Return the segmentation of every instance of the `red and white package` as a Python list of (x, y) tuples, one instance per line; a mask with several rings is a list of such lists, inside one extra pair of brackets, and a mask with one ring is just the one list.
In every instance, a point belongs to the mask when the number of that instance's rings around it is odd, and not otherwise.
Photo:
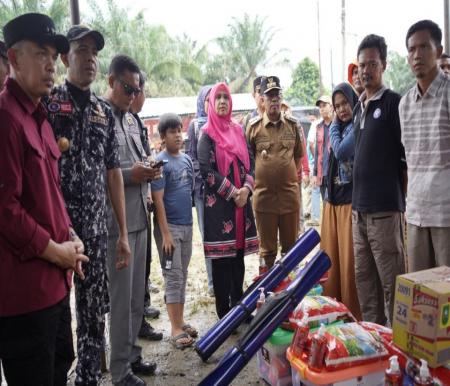
[(357, 323), (350, 323), (338, 324), (326, 327), (326, 335), (328, 342), (325, 363), (327, 370), (335, 370), (363, 364), (387, 358), (389, 354), (385, 347), (382, 339), (376, 331), (368, 331), (363, 327)]
[(308, 323), (310, 328), (318, 327), (322, 324), (326, 325), (334, 322), (338, 320), (353, 321), (355, 320), (351, 313), (345, 305), (330, 297), (326, 296), (306, 296), (297, 306), (289, 318), (290, 323), (295, 327), (298, 322), (302, 321), (304, 314), (308, 312)]

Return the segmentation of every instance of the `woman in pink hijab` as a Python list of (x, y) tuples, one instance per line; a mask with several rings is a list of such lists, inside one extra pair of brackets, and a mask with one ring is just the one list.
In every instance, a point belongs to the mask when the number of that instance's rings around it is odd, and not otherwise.
[(197, 153), (204, 185), (204, 201), (205, 205), (204, 220), (204, 246), (205, 258), (212, 260), (212, 272), (217, 314), (221, 318), (242, 298), (245, 268), (244, 255), (258, 252), (258, 242), (255, 223), (250, 199), (254, 186), (254, 160), (246, 141), (242, 127), (231, 119), (232, 107), (231, 95), (228, 87), (224, 82), (214, 85), (210, 93), (207, 122), (202, 129), (203, 133), (199, 141)]

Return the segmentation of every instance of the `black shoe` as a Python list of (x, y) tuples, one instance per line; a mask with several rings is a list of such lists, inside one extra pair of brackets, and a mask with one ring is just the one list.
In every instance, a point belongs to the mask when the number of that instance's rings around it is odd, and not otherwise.
[(137, 360), (135, 362), (131, 363), (131, 368), (133, 372), (133, 373), (148, 376), (148, 375), (152, 375), (154, 374), (157, 367), (156, 363), (154, 362), (144, 362), (141, 356), (139, 356)]
[(139, 338), (147, 339), (153, 341), (158, 341), (162, 340), (163, 336), (164, 335), (160, 332), (155, 331), (153, 327), (143, 319), (138, 335)]
[(149, 306), (144, 308), (144, 316), (149, 318), (151, 319), (155, 319), (159, 317), (160, 313), (160, 311), (153, 307)]
[(128, 373), (126, 377), (119, 382), (114, 384), (116, 386), (147, 386), (147, 383), (143, 380), (132, 373)]

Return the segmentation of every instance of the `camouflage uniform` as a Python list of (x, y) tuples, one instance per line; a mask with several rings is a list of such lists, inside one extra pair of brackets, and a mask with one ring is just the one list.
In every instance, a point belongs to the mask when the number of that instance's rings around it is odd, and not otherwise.
[(106, 170), (120, 167), (117, 138), (116, 140), (114, 128), (115, 124), (109, 105), (91, 93), (85, 108), (81, 110), (71, 95), (66, 84), (55, 88), (46, 103), (49, 119), (62, 154), (59, 165), (62, 189), (66, 204), (74, 229), (84, 243), (85, 253), (91, 260), (82, 266), (86, 277), (84, 281), (75, 276), (76, 313), (77, 321), (77, 352), (78, 356), (75, 385), (96, 385), (101, 378), (100, 363), (100, 352), (103, 342), (105, 315), (109, 310), (106, 261), (107, 247), (107, 222), (106, 201), (107, 193)]

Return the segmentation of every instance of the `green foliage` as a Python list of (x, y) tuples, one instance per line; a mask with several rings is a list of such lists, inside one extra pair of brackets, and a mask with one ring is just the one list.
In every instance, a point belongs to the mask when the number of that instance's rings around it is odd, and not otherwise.
[(390, 51), (388, 54), (387, 63), (387, 69), (384, 75), (384, 83), (390, 88), (402, 95), (413, 86), (415, 82), (415, 78), (410, 68), (406, 58), (394, 51)]
[[(67, 31), (70, 25), (70, 13), (69, 0), (58, 0), (48, 1), (26, 0), (22, 1), (6, 0), (0, 0), (0, 27), (2, 27), (10, 20), (24, 13), (35, 12), (44, 13), (50, 16), (53, 20), (58, 31)], [(56, 82), (60, 83), (64, 80), (65, 69), (63, 63), (58, 60), (56, 76)], [(0, 33), (2, 37), (2, 28), (0, 28)]]
[(313, 105), (319, 96), (320, 90), (319, 68), (310, 58), (306, 57), (297, 66), (293, 72), (292, 79), (292, 83), (290, 87), (286, 92), (285, 96), (292, 105)]
[(19, 1), (9, 0), (0, 0), (0, 26), (2, 27), (11, 19), (25, 13), (34, 12), (47, 13), (54, 21), (58, 31), (66, 31), (70, 23), (70, 13), (69, 0), (57, 0), (49, 1), (27, 0)]
[[(146, 91), (148, 96), (162, 96), (195, 95), (203, 84), (211, 84), (221, 81), (228, 81), (233, 92), (243, 92), (250, 91), (252, 78), (256, 76), (258, 67), (262, 67), (269, 62), (269, 46), (275, 34), (274, 29), (265, 27), (266, 21), (257, 16), (253, 18), (246, 14), (241, 19), (233, 18), (226, 35), (218, 38), (214, 42), (220, 51), (215, 55), (211, 55), (207, 45), (201, 46), (188, 36), (174, 37), (170, 36), (164, 26), (147, 24), (142, 11), (132, 17), (126, 8), (123, 8), (117, 0), (106, 0), (106, 6), (101, 6), (94, 0), (88, 0), (92, 17), (88, 19), (82, 15), (82, 23), (100, 31), (105, 36), (105, 47), (99, 54), (99, 71), (95, 83), (91, 86), (96, 93), (101, 94), (108, 88), (107, 82), (109, 63), (114, 55), (125, 54), (133, 58), (147, 75)], [(59, 32), (66, 33), (70, 26), (70, 13), (69, 0), (46, 0), (42, 1), (32, 0), (0, 0), (0, 27), (10, 19), (27, 12), (36, 12), (45, 13), (52, 17)], [(57, 82), (63, 82), (65, 67), (59, 61)], [(285, 50), (278, 50), (276, 57)]]
[(244, 14), (242, 19), (233, 18), (233, 22), (228, 25), (228, 34), (215, 40), (222, 53), (213, 58), (207, 67), (206, 74), (207, 83), (214, 83), (220, 81), (225, 81), (229, 82), (233, 93), (251, 92), (251, 80), (257, 76), (257, 69), (266, 65), (275, 57), (286, 51), (283, 49), (279, 50), (274, 56), (270, 57), (270, 45), (277, 31), (266, 27), (266, 18), (260, 18), (256, 16), (252, 19), (248, 14)]

